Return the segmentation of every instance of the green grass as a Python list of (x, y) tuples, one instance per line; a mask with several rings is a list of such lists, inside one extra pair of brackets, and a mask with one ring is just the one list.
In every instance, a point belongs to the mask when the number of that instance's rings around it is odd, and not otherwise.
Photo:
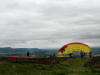
[(100, 69), (91, 69), (91, 67), (84, 67), (84, 63), (90, 59), (86, 58), (82, 58), (84, 59), (78, 58), (69, 58), (69, 59), (65, 61), (61, 61), (60, 64), (41, 64), (27, 63), (19, 63), (21, 64), (17, 63), (12, 63), (4, 62), (0, 62), (0, 75), (100, 75)]

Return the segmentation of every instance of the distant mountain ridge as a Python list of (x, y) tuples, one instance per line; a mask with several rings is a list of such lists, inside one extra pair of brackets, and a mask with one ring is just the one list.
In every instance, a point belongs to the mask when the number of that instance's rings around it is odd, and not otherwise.
[(0, 56), (11, 56), (9, 55), (18, 56), (26, 56), (27, 51), (29, 51), (32, 57), (32, 55), (42, 56), (46, 56), (57, 52), (57, 49), (52, 49), (54, 50), (49, 49), (45, 49), (33, 48), (14, 48), (7, 47), (3, 48), (0, 48)]
[[(0, 56), (26, 56), (27, 51), (29, 51), (31, 56), (49, 56), (50, 54), (57, 53), (57, 51), (60, 49), (56, 48), (47, 48), (43, 49), (39, 48), (16, 48), (6, 47), (4, 48), (0, 48)], [(92, 50), (93, 55), (98, 54), (100, 54), (100, 47), (93, 47)]]

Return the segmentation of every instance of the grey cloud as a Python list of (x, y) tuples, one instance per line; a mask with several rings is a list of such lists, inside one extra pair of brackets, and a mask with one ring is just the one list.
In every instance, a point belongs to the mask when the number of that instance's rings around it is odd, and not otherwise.
[[(100, 45), (99, 42), (96, 44), (96, 41), (100, 41), (100, 37), (99, 34), (100, 28), (99, 24), (100, 24), (99, 20), (100, 6), (100, 1), (98, 0), (57, 0), (12, 0), (14, 1), (8, 0), (0, 0), (0, 43), (1, 47), (5, 46), (18, 47), (36, 47), (40, 46), (41, 48), (46, 47), (59, 47), (64, 44), (71, 42), (76, 42), (74, 41), (83, 42), (89, 44), (92, 46), (97, 45)], [(91, 40), (92, 40), (95, 39), (95, 42), (92, 41), (92, 44), (90, 44)]]

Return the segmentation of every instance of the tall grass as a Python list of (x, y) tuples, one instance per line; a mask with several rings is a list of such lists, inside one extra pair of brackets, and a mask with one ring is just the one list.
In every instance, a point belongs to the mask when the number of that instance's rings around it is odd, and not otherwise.
[[(78, 58), (69, 58), (69, 59), (64, 61), (60, 61), (60, 63), (56, 64), (51, 64), (53, 63), (49, 64), (43, 64), (29, 63), (16, 63), (4, 62), (0, 62), (0, 75), (100, 75), (99, 70), (100, 72), (100, 68), (98, 71), (98, 72), (94, 72), (90, 69), (92, 68), (87, 67), (84, 67), (84, 63), (89, 60), (87, 59), (89, 58), (82, 58), (84, 59)], [(94, 70), (96, 71), (96, 69)]]

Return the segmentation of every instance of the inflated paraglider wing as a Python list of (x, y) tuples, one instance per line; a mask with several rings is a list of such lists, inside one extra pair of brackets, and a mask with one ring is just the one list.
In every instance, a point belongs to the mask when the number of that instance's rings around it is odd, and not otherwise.
[(82, 43), (71, 43), (67, 44), (62, 47), (58, 50), (58, 55), (69, 54), (75, 51), (79, 51), (79, 52), (83, 51), (85, 53), (90, 53), (91, 52), (91, 48), (87, 45)]

